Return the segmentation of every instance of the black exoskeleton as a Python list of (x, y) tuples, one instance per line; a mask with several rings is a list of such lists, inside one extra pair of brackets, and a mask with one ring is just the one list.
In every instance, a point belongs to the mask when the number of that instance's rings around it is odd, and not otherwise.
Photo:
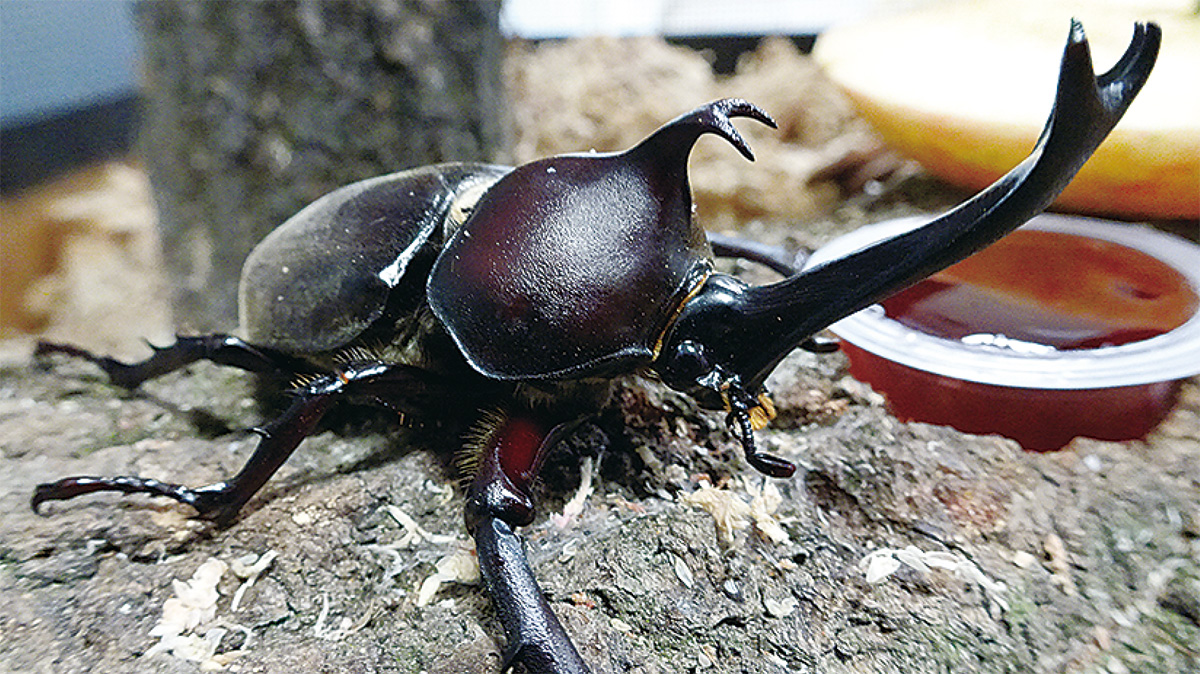
[[(742, 116), (773, 126), (768, 114), (745, 100), (718, 100), (671, 121), (627, 152), (557, 156), (514, 168), (475, 164), (444, 164), (374, 178), (333, 191), (294, 216), (264, 239), (245, 262), (239, 296), (242, 334), (183, 337), (139, 363), (125, 364), (66, 345), (42, 343), (38, 353), (64, 353), (96, 362), (117, 385), (129, 388), (200, 359), (300, 381), (285, 412), (261, 430), (261, 442), (240, 473), (226, 481), (194, 489), (138, 477), (72, 477), (37, 486), (31, 505), (102, 491), (162, 495), (193, 506), (202, 517), (229, 523), (338, 401), (349, 400), (415, 414), (448, 401), (480, 410), (488, 420), (473, 444), (464, 518), (476, 545), (486, 588), (495, 603), (507, 638), (504, 670), (519, 664), (528, 672), (558, 674), (589, 671), (539, 591), (514, 529), (534, 520), (531, 486), (548, 451), (605, 402), (613, 378), (632, 373), (650, 374), (726, 417), (750, 464), (770, 476), (789, 477), (796, 467), (755, 448), (754, 432), (774, 416), (764, 381), (785, 355), (797, 347), (820, 348), (812, 337), (826, 326), (987, 246), (1047, 207), (1122, 116), (1150, 73), (1161, 40), (1158, 26), (1137, 24), (1131, 46), (1111, 70), (1096, 77), (1082, 26), (1073, 21), (1050, 118), (1030, 157), (985, 191), (919, 229), (800, 273), (749, 244), (721, 239), (714, 247), (693, 220), (686, 159), (699, 136), (716, 133), (752, 160), (750, 149), (730, 120)], [(789, 278), (756, 288), (713, 269), (712, 248), (720, 254), (768, 261)]]

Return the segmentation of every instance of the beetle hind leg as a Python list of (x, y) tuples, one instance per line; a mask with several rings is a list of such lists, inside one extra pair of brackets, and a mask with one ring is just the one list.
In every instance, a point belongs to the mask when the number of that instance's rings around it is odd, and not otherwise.
[(528, 563), (522, 542), (513, 528), (532, 523), (534, 513), (530, 489), (546, 453), (574, 429), (576, 424), (549, 425), (535, 418), (492, 413), (483, 421), (486, 426), (472, 441), (474, 477), (468, 489), (465, 515), (468, 529), (475, 540), (482, 578), (495, 606), (506, 635), (502, 672), (506, 672), (519, 663), (531, 674), (586, 674), (590, 672), (547, 602)]
[(194, 507), (200, 516), (223, 524), (231, 521), (245, 504), (277, 471), (303, 440), (314, 432), (319, 422), (338, 400), (345, 399), (379, 404), (389, 408), (411, 402), (428, 395), (428, 375), (410, 366), (397, 364), (365, 363), (315, 377), (292, 392), (294, 399), (283, 414), (262, 428), (254, 429), (262, 437), (255, 451), (238, 474), (228, 480), (197, 488), (134, 476), (107, 477), (77, 476), (39, 485), (31, 498), (31, 506), (36, 512), (45, 501), (70, 499), (86, 494), (103, 491), (164, 496)]
[(89, 361), (103, 370), (113, 384), (130, 390), (145, 382), (203, 360), (258, 373), (289, 376), (312, 369), (300, 360), (275, 350), (250, 344), (236, 337), (224, 333), (198, 336), (177, 336), (174, 344), (162, 347), (151, 345), (154, 352), (149, 358), (133, 363), (125, 363), (72, 345), (39, 341), (34, 352), (35, 359), (43, 359), (51, 354), (61, 354)]

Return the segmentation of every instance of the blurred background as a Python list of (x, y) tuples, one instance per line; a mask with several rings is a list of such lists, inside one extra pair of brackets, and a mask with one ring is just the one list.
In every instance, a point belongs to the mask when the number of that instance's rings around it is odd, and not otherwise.
[[(1075, 200), (1067, 210), (1167, 221), (1191, 235), (1200, 206), (1198, 122), (1196, 7), (1190, 2), (1082, 2), (863, 0), (831, 3), (814, 0), (509, 0), (502, 2), (371, 1), (339, 3), (218, 3), (188, 0), (5, 0), (0, 15), (0, 336), (43, 334), (118, 354), (178, 331), (228, 330), (236, 326), (236, 284), (242, 259), (258, 239), (308, 202), (353, 180), (438, 161), (477, 160), (517, 163), (556, 152), (623, 149), (665, 121), (701, 103), (722, 96), (743, 96), (765, 107), (780, 121), (780, 132), (746, 127), (758, 160), (752, 165), (719, 144), (700, 143), (692, 164), (699, 218), (710, 229), (737, 231), (793, 247), (812, 246), (863, 220), (880, 202), (923, 210), (951, 204), (1025, 156), (1043, 122), (1069, 15), (1083, 15), (1102, 67), (1121, 53), (1133, 16), (1177, 22), (1179, 39), (1168, 29), (1167, 48), (1181, 47), (1181, 86), (1152, 81), (1123, 126), (1150, 127), (1159, 135), (1151, 158), (1167, 165), (1159, 184), (1176, 181), (1179, 205), (1154, 192), (1137, 204)], [(923, 147), (950, 134), (955, 148), (933, 147), (933, 158), (985, 146), (959, 165), (944, 166), (921, 155)], [(1176, 115), (1138, 122), (1139, 106)], [(953, 134), (944, 133), (950, 115), (968, 121)], [(998, 93), (1029, 106), (999, 104), (987, 96)], [(1172, 60), (1165, 58), (1155, 78), (1171, 78)], [(1159, 102), (1159, 87), (1179, 99)], [(1147, 146), (1142, 136), (1125, 145)]]

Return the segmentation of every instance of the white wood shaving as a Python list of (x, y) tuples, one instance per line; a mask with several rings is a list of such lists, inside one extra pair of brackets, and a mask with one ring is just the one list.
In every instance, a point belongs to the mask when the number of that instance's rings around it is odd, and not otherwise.
[(318, 615), (317, 620), (314, 626), (314, 635), (318, 638), (331, 641), (337, 641), (342, 639), (353, 631), (351, 618), (344, 616), (338, 623), (338, 627), (327, 627), (325, 624), (329, 614), (329, 598), (327, 594), (322, 594), (322, 608)]
[(212, 659), (221, 640), (227, 630), (209, 625), (215, 620), (219, 593), (216, 585), (229, 567), (225, 562), (212, 557), (199, 566), (188, 581), (172, 580), (175, 596), (164, 601), (162, 617), (149, 634), (160, 638), (159, 642), (146, 651), (143, 657), (150, 657), (159, 653), (168, 653), (176, 657), (194, 662), (207, 663)]
[(582, 513), (587, 499), (593, 491), (593, 487), (596, 470), (596, 466), (592, 457), (584, 457), (580, 466), (581, 480), (579, 487), (565, 505), (561, 514), (552, 514), (549, 519), (559, 529), (566, 529), (576, 517)]
[(799, 601), (793, 597), (788, 596), (778, 600), (767, 598), (764, 599), (764, 606), (767, 612), (771, 617), (778, 618), (786, 617), (795, 611), (799, 605)]
[(748, 527), (752, 513), (750, 505), (730, 490), (718, 489), (703, 483), (696, 491), (681, 496), (680, 500), (687, 504), (699, 507), (707, 511), (714, 519), (721, 540), (726, 544), (732, 544), (734, 531)]
[[(230, 571), (243, 580), (232, 600), (230, 610), (235, 612), (245, 592), (270, 565), (277, 556), (272, 549), (261, 555), (246, 555), (229, 564), (213, 557), (200, 565), (188, 581), (173, 580), (172, 584), (175, 596), (164, 601), (162, 617), (149, 634), (160, 638), (159, 642), (146, 651), (143, 658), (165, 653), (178, 658), (199, 663), (200, 671), (220, 671), (247, 653), (253, 634), (252, 629), (217, 618), (217, 606), (220, 595), (217, 586), (226, 572)], [(215, 652), (230, 629), (242, 631), (246, 636), (241, 648), (220, 653)]]
[(560, 555), (558, 559), (559, 563), (568, 563), (577, 553), (578, 539), (572, 539), (563, 545)]
[(864, 570), (865, 577), (868, 583), (875, 584), (887, 579), (903, 565), (912, 568), (921, 573), (930, 573), (934, 570), (940, 570), (952, 573), (966, 582), (980, 586), (1001, 609), (1007, 611), (1007, 603), (1002, 596), (1007, 590), (1004, 583), (991, 579), (972, 561), (955, 553), (936, 551), (923, 551), (913, 546), (908, 546), (902, 549), (881, 548), (868, 553), (859, 563), (859, 567)]
[(233, 573), (243, 580), (235, 592), (230, 607), (230, 612), (237, 612), (246, 591), (253, 586), (259, 577), (270, 565), (279, 554), (273, 550), (269, 550), (260, 556), (250, 555), (235, 559), (230, 566)]
[(685, 561), (679, 556), (672, 554), (673, 566), (675, 574), (684, 586), (690, 589), (693, 588), (695, 583), (693, 574)]
[(765, 479), (761, 486), (751, 485), (746, 486), (751, 498), (749, 503), (740, 495), (729, 489), (719, 489), (703, 482), (696, 491), (679, 497), (682, 502), (704, 509), (713, 516), (722, 541), (726, 544), (732, 544), (734, 531), (746, 528), (752, 524), (763, 539), (778, 544), (786, 543), (791, 539), (774, 513), (782, 502), (782, 496), (773, 482)]
[(460, 548), (452, 553), (438, 560), (436, 564), (436, 571), (422, 582), (418, 590), (416, 605), (423, 607), (430, 603), (443, 584), (452, 582), (472, 585), (480, 583), (480, 572), (477, 558), (474, 549)]
[(865, 568), (865, 576), (868, 583), (875, 584), (880, 582), (890, 576), (901, 567), (901, 562), (893, 555), (891, 550), (876, 550), (866, 556), (859, 564)]
[(397, 506), (389, 505), (384, 509), (401, 525), (405, 532), (402, 538), (395, 545), (402, 547), (412, 547), (421, 542), (427, 542), (437, 545), (445, 545), (453, 542), (458, 538), (454, 535), (434, 534), (426, 530), (413, 518)]
[(766, 539), (776, 544), (783, 544), (789, 542), (790, 538), (774, 514), (783, 501), (782, 496), (774, 482), (770, 480), (764, 479), (761, 488), (756, 488), (752, 485), (748, 485), (747, 489), (751, 494), (750, 513), (757, 531)]

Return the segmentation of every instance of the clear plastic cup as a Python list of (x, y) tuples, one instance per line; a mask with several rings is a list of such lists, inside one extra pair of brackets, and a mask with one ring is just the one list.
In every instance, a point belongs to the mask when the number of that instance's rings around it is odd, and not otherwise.
[[(1167, 415), (1176, 402), (1182, 380), (1200, 374), (1200, 310), (1164, 334), (1113, 346), (1073, 349), (1011, 347), (1002, 339), (979, 343), (942, 337), (917, 330), (887, 316), (880, 305), (874, 305), (831, 326), (849, 357), (852, 376), (866, 382), (887, 397), (890, 409), (901, 419), (948, 425), (977, 434), (997, 433), (1017, 440), (1024, 448), (1041, 451), (1059, 449), (1077, 436), (1111, 440), (1141, 439)], [(1144, 226), (1065, 216), (1041, 215), (1023, 227), (1108, 241), (1153, 257), (1181, 274), (1193, 292), (1200, 295), (1200, 246)], [(925, 218), (906, 218), (863, 227), (824, 246), (805, 263), (812, 267), (926, 223)]]

